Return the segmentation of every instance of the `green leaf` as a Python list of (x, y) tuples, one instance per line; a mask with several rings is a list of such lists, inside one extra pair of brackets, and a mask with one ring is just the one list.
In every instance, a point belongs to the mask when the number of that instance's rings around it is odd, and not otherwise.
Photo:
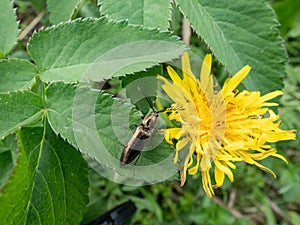
[(127, 0), (119, 1), (101, 0), (101, 13), (107, 16), (112, 19), (117, 20), (127, 20), (131, 24), (143, 25), (147, 27), (158, 28), (165, 30), (169, 29), (169, 25), (171, 14), (171, 5), (172, 1), (168, 0), (159, 0), (155, 1), (147, 0)]
[(0, 211), (0, 224), (78, 224), (82, 219), (88, 200), (88, 194), (87, 165), (81, 154), (53, 133), (50, 129), (44, 130), (41, 128), (25, 128), (17, 132), (19, 144), (19, 151), (17, 163), (15, 167), (8, 183), (1, 191), (0, 200), (0, 205), (1, 209), (6, 209)]
[(121, 168), (119, 160), (125, 143), (132, 134), (129, 128), (130, 125), (139, 124), (142, 120), (141, 115), (134, 111), (130, 105), (119, 99), (113, 98), (109, 95), (95, 90), (90, 90), (84, 87), (78, 87), (61, 83), (52, 83), (46, 90), (46, 95), (49, 123), (55, 132), (58, 133), (69, 141), (84, 154), (92, 158), (90, 165), (102, 175), (117, 182), (123, 182), (129, 184), (136, 184), (137, 181), (157, 182), (165, 180), (172, 175), (177, 172), (177, 165), (173, 165), (173, 149), (163, 141), (163, 136), (158, 132), (156, 132), (145, 147), (143, 151), (139, 160), (136, 165), (129, 165)]
[(56, 0), (47, 0), (47, 7), (50, 12), (50, 21), (54, 24), (65, 21), (71, 19), (71, 18), (74, 13), (76, 6), (79, 4), (80, 0), (70, 0), (66, 1)]
[(26, 60), (18, 59), (10, 59), (6, 60), (1, 60), (0, 63), (0, 69), (1, 73), (0, 78), (0, 92), (7, 92), (11, 91), (24, 90), (28, 89), (33, 85), (34, 81), (34, 77), (37, 73), (37, 71), (34, 65), (33, 64)]
[(43, 105), (42, 98), (38, 95), (32, 92), (28, 91), (23, 92), (1, 93), (0, 96), (0, 138), (23, 126), (32, 124), (32, 123), (36, 122), (42, 118), (43, 114)]
[(288, 210), (287, 215), (288, 213), (288, 217), (290, 218), (292, 224), (299, 224), (300, 222), (300, 218), (299, 211), (298, 213), (296, 208), (296, 211), (290, 210)]
[(100, 15), (99, 8), (98, 4), (97, 6), (94, 2), (84, 2), (81, 8), (80, 9), (80, 15), (83, 17), (91, 17), (98, 18)]
[(0, 190), (3, 185), (8, 179), (11, 171), (15, 162), (17, 146), (15, 135), (8, 135), (4, 140), (0, 140)]
[[(151, 68), (146, 71), (142, 71), (134, 74), (135, 75), (131, 75), (120, 77), (122, 84), (123, 87), (126, 86), (132, 82), (138, 79), (150, 76), (154, 76), (155, 78), (158, 74), (162, 74), (162, 66), (156, 66), (152, 68)], [(142, 87), (139, 87), (143, 89), (145, 85), (146, 88), (147, 86), (148, 85), (144, 83)]]
[(13, 165), (12, 156), (10, 151), (6, 151), (4, 152), (0, 152), (0, 189), (3, 184), (8, 178), (10, 170), (11, 170)]
[(13, 7), (13, 2), (10, 0), (1, 0), (0, 3), (0, 35), (0, 55), (4, 54), (5, 55), (9, 53), (15, 44), (16, 43), (19, 31), (18, 30), (18, 24), (16, 20), (16, 16), (15, 11)]
[(211, 49), (220, 62), (225, 66), (231, 74), (234, 74), (248, 63), (252, 68), (251, 72), (243, 82), (246, 88), (250, 90), (258, 90), (264, 93), (283, 88), (283, 77), (285, 73), (285, 63), (287, 59), (284, 46), (278, 30), (278, 22), (273, 11), (266, 1), (250, 1), (244, 0), (236, 1), (232, 0), (224, 1), (198, 0), (192, 0), (188, 1), (182, 0), (176, 0), (180, 9), (187, 18), (195, 31), (201, 36)]
[(33, 36), (28, 47), (29, 52), (41, 73), (42, 80), (47, 81), (55, 81), (60, 80), (73, 82), (80, 80), (86, 81), (90, 80), (99, 81), (112, 76), (117, 76), (142, 70), (145, 68), (151, 67), (159, 63), (169, 61), (181, 55), (185, 49), (183, 43), (169, 33), (132, 26), (128, 26), (124, 23), (112, 23), (103, 18), (101, 19), (91, 19), (77, 20), (61, 24), (46, 30), (41, 30)]
[(288, 164), (288, 169), (280, 171), (280, 182), (282, 185), (281, 190), (280, 188), (279, 192), (283, 200), (289, 202), (294, 202), (298, 204), (300, 203), (300, 191), (298, 185), (297, 185), (300, 181), (300, 166), (298, 165)]

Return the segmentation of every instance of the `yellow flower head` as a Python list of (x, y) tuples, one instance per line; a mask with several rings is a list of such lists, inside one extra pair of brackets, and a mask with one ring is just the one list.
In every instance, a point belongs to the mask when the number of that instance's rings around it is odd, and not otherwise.
[[(201, 170), (203, 188), (210, 198), (214, 193), (213, 188), (220, 187), (223, 183), (225, 176), (226, 175), (232, 183), (234, 178), (231, 170), (236, 168), (234, 162), (241, 161), (258, 166), (259, 168), (269, 172), (275, 177), (275, 173), (257, 162), (269, 156), (275, 156), (287, 162), (285, 158), (276, 152), (276, 150), (269, 143), (285, 140), (295, 139), (295, 131), (284, 131), (279, 128), (280, 123), (279, 118), (272, 110), (266, 107), (278, 105), (275, 103), (268, 103), (267, 101), (283, 94), (281, 91), (275, 91), (260, 97), (260, 92), (251, 92), (246, 90), (239, 92), (236, 88), (248, 74), (251, 68), (247, 65), (231, 78), (227, 79), (223, 87), (220, 91), (215, 91), (213, 79), (211, 72), (212, 56), (209, 54), (205, 56), (200, 73), (200, 80), (195, 77), (191, 70), (188, 55), (186, 52), (182, 58), (182, 65), (183, 79), (170, 67), (167, 68), (169, 75), (173, 82), (172, 84), (165, 78), (159, 75), (158, 78), (164, 82), (163, 89), (166, 93), (175, 103), (166, 111), (169, 112), (168, 118), (181, 123), (181, 127), (166, 129), (164, 135), (167, 142), (171, 144), (175, 144), (176, 151), (174, 163), (179, 161), (178, 154), (184, 147), (188, 147), (181, 171), (181, 185), (184, 185), (186, 178), (186, 172), (193, 175)], [(210, 175), (212, 167), (215, 181), (213, 186)]]

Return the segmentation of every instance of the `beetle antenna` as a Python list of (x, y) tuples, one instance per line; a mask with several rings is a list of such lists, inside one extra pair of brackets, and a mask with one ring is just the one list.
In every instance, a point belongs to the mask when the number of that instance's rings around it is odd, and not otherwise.
[(150, 97), (146, 97), (145, 93), (142, 91), (140, 87), (137, 87), (140, 92), (144, 97), (147, 101), (149, 105), (153, 112), (156, 112), (153, 106), (153, 102), (150, 102), (152, 101), (148, 98)]

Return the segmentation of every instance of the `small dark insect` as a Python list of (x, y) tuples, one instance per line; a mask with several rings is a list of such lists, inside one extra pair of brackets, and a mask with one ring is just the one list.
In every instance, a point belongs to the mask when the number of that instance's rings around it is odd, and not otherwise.
[(133, 134), (126, 143), (122, 152), (120, 160), (120, 165), (123, 166), (132, 162), (135, 158), (139, 156), (141, 152), (144, 147), (146, 140), (150, 138), (152, 135), (156, 126), (159, 113), (164, 111), (165, 110), (159, 111), (155, 111), (149, 99), (146, 96), (146, 99), (148, 102), (153, 112), (146, 116), (142, 121), (137, 127)]
[(128, 164), (134, 160), (141, 152), (147, 139), (151, 137), (154, 131), (157, 121), (158, 116), (158, 112), (151, 112), (150, 114), (145, 117), (141, 123), (136, 129), (133, 134), (130, 138), (126, 143), (123, 150), (120, 160), (120, 165), (123, 166), (126, 164)]

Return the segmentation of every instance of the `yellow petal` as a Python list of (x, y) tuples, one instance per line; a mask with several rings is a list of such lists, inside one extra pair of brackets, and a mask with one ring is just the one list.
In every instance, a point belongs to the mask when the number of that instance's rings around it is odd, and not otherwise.
[(178, 151), (185, 147), (188, 143), (190, 141), (189, 138), (183, 138), (183, 139), (178, 141), (176, 144), (176, 150), (178, 150)]
[(166, 130), (165, 131), (165, 139), (169, 144), (173, 144), (172, 138), (173, 139), (179, 140), (178, 139), (180, 138), (181, 134), (181, 129), (179, 128), (170, 128)]
[(190, 64), (188, 53), (187, 51), (185, 52), (184, 53), (182, 57), (182, 70), (184, 75), (188, 74), (191, 75), (193, 74), (191, 69)]
[(255, 165), (260, 168), (260, 169), (270, 173), (270, 175), (271, 173), (276, 180), (276, 174), (270, 169), (254, 161), (254, 165)]
[(226, 80), (224, 85), (222, 89), (222, 92), (225, 97), (228, 93), (229, 93), (235, 90), (236, 88), (241, 82), (248, 74), (250, 72), (251, 68), (251, 67), (247, 65), (245, 66), (231, 78), (230, 78)]
[(157, 78), (161, 80), (165, 83), (169, 83), (170, 85), (170, 82), (164, 77), (160, 75), (157, 75)]
[(207, 171), (202, 171), (202, 182), (204, 190), (210, 199), (214, 194), (214, 193), (211, 183), (211, 179), (209, 174), (209, 170), (205, 170)]
[(274, 91), (270, 93), (266, 94), (265, 95), (261, 97), (261, 101), (267, 101), (272, 99), (283, 94), (283, 92), (278, 90), (276, 91)]
[(197, 154), (197, 161), (195, 166), (189, 169), (188, 173), (192, 175), (194, 175), (198, 172), (199, 164), (201, 158), (201, 154)]
[(184, 168), (180, 170), (180, 179), (181, 181), (180, 186), (183, 186), (185, 184), (186, 178), (186, 169), (184, 166)]
[(173, 161), (175, 163), (177, 163), (178, 159), (179, 154), (178, 156), (178, 149), (177, 151), (176, 149), (175, 154)]
[(209, 90), (213, 90), (213, 80), (211, 74), (210, 76), (211, 70), (212, 60), (212, 56), (211, 54), (207, 54), (204, 59), (202, 65), (200, 74), (201, 86), (201, 87), (205, 93), (206, 92)]
[(288, 164), (288, 163), (287, 159), (283, 156), (279, 154), (274, 154), (273, 156), (278, 158), (282, 160), (287, 164)]
[(201, 170), (205, 170), (203, 171), (210, 169), (211, 167), (211, 159), (210, 155), (205, 153), (202, 158), (200, 164)]
[(221, 187), (223, 184), (225, 176), (223, 171), (221, 171), (217, 166), (214, 171), (216, 184), (215, 187)]
[(167, 69), (169, 75), (172, 80), (175, 84), (182, 85), (182, 80), (176, 72), (172, 67), (168, 66)]
[(211, 54), (207, 54), (204, 58), (201, 69), (200, 78), (202, 82), (208, 81), (209, 76), (210, 77), (212, 62), (212, 56)]
[(230, 180), (232, 183), (234, 179), (234, 177), (232, 171), (227, 167), (223, 165), (221, 164), (223, 163), (221, 163), (216, 160), (214, 162), (216, 166), (215, 170), (216, 169), (217, 169), (221, 171), (223, 173), (225, 173)]
[(181, 118), (179, 113), (176, 111), (174, 112), (173, 112), (168, 116), (169, 120), (174, 120), (178, 122), (180, 122), (180, 118)]

